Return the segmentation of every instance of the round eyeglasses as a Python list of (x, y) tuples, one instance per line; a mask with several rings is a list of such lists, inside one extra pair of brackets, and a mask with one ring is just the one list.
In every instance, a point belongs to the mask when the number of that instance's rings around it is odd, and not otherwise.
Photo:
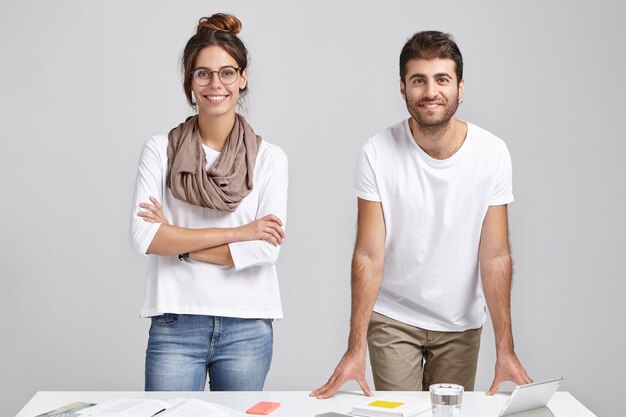
[(214, 73), (217, 73), (220, 81), (225, 85), (229, 85), (234, 83), (237, 79), (238, 75), (242, 68), (236, 68), (231, 66), (227, 66), (220, 69), (221, 70), (212, 71), (208, 69), (204, 68), (200, 68), (195, 70), (191, 72), (191, 74), (195, 83), (200, 86), (205, 86), (210, 84)]

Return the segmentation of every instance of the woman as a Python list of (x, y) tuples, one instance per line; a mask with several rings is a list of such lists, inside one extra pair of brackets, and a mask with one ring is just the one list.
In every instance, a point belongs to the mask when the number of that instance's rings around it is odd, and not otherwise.
[(270, 365), (272, 353), (272, 319), (281, 318), (282, 313), (275, 265), (284, 236), (283, 227), (286, 216), (287, 184), (287, 157), (280, 148), (261, 139), (235, 110), (238, 101), (247, 91), (247, 50), (238, 36), (242, 23), (232, 15), (217, 14), (200, 20), (196, 34), (190, 38), (183, 53), (184, 89), (189, 103), (198, 112), (165, 135), (154, 136), (146, 142), (140, 159), (134, 201), (136, 207), (131, 224), (131, 244), (139, 253), (151, 255), (147, 275), (141, 316), (152, 319), (146, 355), (145, 390), (203, 390), (208, 374), (210, 390), (261, 390)]

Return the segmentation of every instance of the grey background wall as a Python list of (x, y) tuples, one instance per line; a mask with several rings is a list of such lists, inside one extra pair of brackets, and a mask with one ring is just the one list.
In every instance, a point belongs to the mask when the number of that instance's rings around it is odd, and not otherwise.
[[(220, 11), (234, 12), (244, 22), (242, 36), (252, 54), (250, 88), (246, 115), (260, 135), (284, 148), (290, 159), (290, 191), (288, 235), (278, 266), (286, 319), (275, 323), (275, 359), (265, 388), (272, 390), (310, 390), (325, 382), (345, 348), (349, 315), (349, 265), (355, 230), (356, 200), (351, 190), (355, 156), (362, 143), (375, 132), (408, 116), (398, 92), (397, 58), (402, 45), (415, 30), (438, 29), (454, 33), (466, 60), (466, 95), (459, 115), (503, 137), (512, 152), (516, 201), (511, 207), (511, 229), (516, 268), (512, 305), (517, 352), (533, 379), (565, 376), (564, 387), (599, 416), (618, 415), (625, 362), (624, 204), (626, 139), (623, 127), (626, 60), (624, 50), (626, 5), (618, 1), (482, 1), (478, 2), (362, 1), (358, 2), (226, 1), (0, 1), (0, 112), (2, 123), (0, 150), (1, 229), (0, 236), (0, 311), (2, 318), (0, 365), (0, 415), (14, 415), (37, 390), (142, 390), (147, 320), (138, 319), (146, 260), (129, 251), (127, 232), (131, 195), (140, 147), (149, 135), (167, 131), (189, 114), (180, 85), (179, 57), (199, 17)], [(494, 345), (490, 323), (483, 333), (477, 388), (486, 391), (493, 375)]]

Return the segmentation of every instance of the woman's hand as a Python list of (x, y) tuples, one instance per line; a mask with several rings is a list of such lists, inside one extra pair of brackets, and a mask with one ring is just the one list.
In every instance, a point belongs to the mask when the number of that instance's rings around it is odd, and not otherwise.
[(280, 245), (285, 237), (285, 234), (282, 228), (283, 222), (277, 217), (270, 214), (242, 226), (235, 228), (238, 242), (239, 241), (264, 240), (273, 245), (276, 246)]
[(152, 204), (144, 203), (140, 203), (138, 206), (146, 211), (140, 211), (136, 214), (141, 217), (146, 221), (150, 223), (170, 224), (164, 214), (162, 205), (153, 197), (149, 197)]

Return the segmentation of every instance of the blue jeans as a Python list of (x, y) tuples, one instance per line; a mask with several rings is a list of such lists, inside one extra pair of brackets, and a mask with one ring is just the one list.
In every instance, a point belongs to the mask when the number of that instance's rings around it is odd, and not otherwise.
[(258, 391), (263, 389), (264, 382), (270, 366), (272, 355), (273, 333), (271, 319), (251, 319), (166, 313), (152, 318), (146, 355), (145, 374), (145, 391), (204, 391), (208, 372), (210, 390), (215, 391)]

